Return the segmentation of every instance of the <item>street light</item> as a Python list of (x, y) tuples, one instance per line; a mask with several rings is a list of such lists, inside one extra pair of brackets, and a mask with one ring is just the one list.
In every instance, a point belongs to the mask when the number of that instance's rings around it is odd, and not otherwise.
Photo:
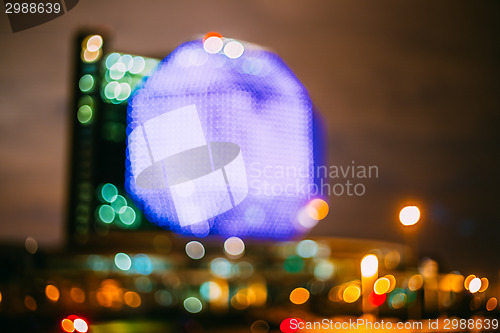
[[(418, 261), (418, 244), (416, 232), (414, 225), (419, 221), (420, 217), (420, 209), (416, 206), (407, 206), (400, 210), (399, 219), (405, 230), (405, 242), (408, 250), (411, 250), (407, 253), (407, 257), (406, 261), (408, 266), (416, 266)], [(417, 304), (413, 308), (408, 310), (409, 311), (409, 315), (415, 318), (419, 318), (421, 315), (420, 304), (420, 300), (417, 300)], [(413, 251), (413, 254), (410, 252)]]
[(405, 206), (401, 211), (399, 215), (400, 222), (405, 226), (410, 226), (415, 224), (419, 221), (420, 217), (420, 211), (418, 207), (416, 206)]

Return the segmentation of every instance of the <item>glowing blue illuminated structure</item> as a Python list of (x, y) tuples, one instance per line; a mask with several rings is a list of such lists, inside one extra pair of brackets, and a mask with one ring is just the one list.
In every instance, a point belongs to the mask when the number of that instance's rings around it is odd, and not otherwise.
[[(126, 188), (148, 219), (161, 226), (179, 233), (200, 236), (211, 234), (252, 238), (286, 239), (305, 231), (304, 224), (297, 221), (310, 198), (309, 190), (315, 180), (310, 172), (313, 166), (313, 135), (312, 104), (306, 90), (277, 54), (249, 45), (240, 50), (231, 40), (224, 40), (219, 51), (205, 48), (202, 40), (183, 43), (160, 63), (156, 71), (134, 94), (129, 102)], [(231, 42), (230, 48), (221, 48)]]

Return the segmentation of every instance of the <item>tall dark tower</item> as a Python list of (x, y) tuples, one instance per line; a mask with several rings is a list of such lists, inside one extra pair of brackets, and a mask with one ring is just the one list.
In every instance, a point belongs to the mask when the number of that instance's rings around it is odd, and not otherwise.
[(70, 246), (106, 240), (112, 230), (145, 229), (154, 228), (144, 217), (124, 191), (126, 140), (127, 99), (142, 79), (153, 71), (160, 60), (116, 52), (108, 52), (108, 40), (105, 33), (90, 33), (84, 32), (77, 35), (75, 49), (75, 70), (73, 84), (74, 97), (70, 108), (72, 136), (70, 168), (69, 199), (67, 215), (67, 233)]

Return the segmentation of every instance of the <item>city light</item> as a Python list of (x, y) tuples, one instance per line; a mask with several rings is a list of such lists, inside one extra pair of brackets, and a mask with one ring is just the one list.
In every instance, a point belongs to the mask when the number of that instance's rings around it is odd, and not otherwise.
[(420, 210), (415, 206), (407, 206), (402, 209), (399, 215), (400, 222), (404, 225), (407, 226), (413, 225), (417, 223), (420, 218)]
[(229, 237), (224, 243), (224, 249), (227, 254), (231, 257), (233, 258), (237, 258), (241, 256), (244, 253), (245, 249), (245, 245), (243, 241), (240, 238), (236, 237)]
[(123, 271), (125, 271), (129, 270), (132, 264), (131, 259), (127, 254), (123, 253), (119, 253), (115, 255), (115, 259), (114, 260), (116, 267)]
[(361, 273), (363, 277), (371, 277), (377, 274), (378, 270), (378, 258), (374, 255), (367, 255), (362, 259), (361, 264)]
[(72, 287), (70, 291), (70, 298), (76, 303), (80, 303), (78, 304), (84, 303), (85, 299), (85, 295), (84, 291), (80, 288), (76, 287)]
[(481, 288), (481, 279), (480, 279), (476, 277), (472, 279), (469, 284), (469, 290), (471, 293), (475, 293), (479, 291)]
[(84, 320), (80, 318), (76, 318), (73, 322), (73, 325), (76, 331), (82, 333), (84, 333), (88, 331), (88, 324)]
[(61, 328), (62, 328), (64, 332), (70, 333), (75, 332), (84, 333), (88, 332), (89, 328), (88, 324), (85, 320), (74, 315), (71, 315), (66, 318), (64, 318), (61, 322)]
[(61, 326), (64, 331), (64, 332), (68, 332), (68, 333), (76, 331), (75, 330), (75, 329), (73, 321), (67, 318), (66, 318), (61, 321)]
[(27, 309), (31, 311), (36, 311), (37, 309), (37, 303), (35, 299), (32, 296), (28, 295), (24, 297), (24, 304)]
[(415, 275), (411, 277), (408, 282), (408, 287), (411, 291), (415, 291), (421, 288), (423, 284), (423, 277), (420, 275)]
[(309, 299), (310, 295), (310, 293), (307, 289), (303, 288), (295, 288), (290, 294), (289, 298), (292, 303), (297, 305), (305, 303)]
[(86, 48), (91, 52), (95, 52), (99, 50), (102, 47), (103, 41), (102, 37), (99, 35), (92, 35), (88, 40), (86, 44)]
[(25, 247), (28, 253), (29, 252), (30, 254), (34, 254), (37, 252), (38, 248), (38, 242), (32, 237), (27, 237), (25, 241)]
[(193, 313), (198, 313), (202, 310), (202, 306), (203, 307), (201, 302), (198, 298), (194, 297), (187, 297), (189, 298), (185, 299), (183, 303), (184, 307), (188, 312)]
[(234, 40), (232, 40), (227, 43), (224, 47), (224, 54), (229, 58), (234, 59), (238, 58), (242, 56), (245, 50), (243, 44), (238, 41)]
[(317, 198), (312, 200), (307, 204), (307, 209), (309, 216), (313, 219), (318, 221), (323, 219), (327, 216), (329, 211), (329, 207), (326, 201), (325, 201), (321, 199)]
[(129, 291), (124, 294), (124, 301), (129, 307), (136, 308), (140, 306), (141, 304), (141, 298), (138, 293), (131, 291)]
[[(290, 239), (308, 230), (309, 223), (297, 221), (298, 212), (310, 202), (310, 195), (299, 191), (295, 194), (267, 193), (269, 189), (309, 188), (314, 182), (313, 176), (269, 177), (263, 173), (269, 165), (286, 168), (307, 169), (314, 165), (312, 107), (308, 93), (292, 72), (278, 56), (261, 48), (245, 48), (241, 42), (224, 38), (223, 54), (208, 54), (201, 39), (183, 43), (158, 65), (156, 71), (140, 85), (129, 102), (127, 111), (126, 190), (137, 206), (142, 208), (148, 220), (164, 228), (180, 234), (202, 237), (213, 235), (228, 237), (271, 239)], [(110, 55), (105, 59), (110, 71), (107, 82), (102, 84), (106, 98), (121, 99), (117, 91), (123, 92), (123, 87), (106, 86), (130, 67), (131, 59)], [(244, 69), (250, 62), (267, 74), (265, 76), (249, 74)], [(213, 40), (211, 34), (204, 39), (207, 48)], [(202, 93), (206, 90), (215, 92), (218, 98)], [(258, 190), (250, 192), (251, 180)], [(166, 178), (163, 174), (161, 164), (165, 164)]]
[(374, 291), (377, 295), (381, 295), (386, 293), (389, 291), (391, 284), (390, 280), (388, 278), (384, 277), (377, 279), (374, 285)]
[(213, 54), (217, 53), (221, 51), (223, 47), (223, 42), (222, 38), (215, 36), (211, 36), (205, 40), (203, 46), (205, 51), (211, 54)]
[(193, 259), (197, 260), (202, 258), (205, 254), (205, 249), (202, 243), (201, 243), (197, 241), (192, 241), (188, 243), (187, 243), (185, 247), (185, 251), (188, 256), (192, 259)]
[(59, 290), (56, 286), (52, 285), (47, 285), (45, 289), (45, 294), (48, 299), (53, 302), (57, 302), (59, 300), (60, 294)]
[(495, 310), (498, 304), (497, 298), (493, 297), (491, 297), (487, 302), (486, 307), (487, 311), (491, 311)]
[(82, 76), (79, 81), (79, 87), (82, 92), (87, 92), (92, 90), (94, 86), (94, 80), (93, 76), (89, 74), (86, 74)]
[(354, 285), (350, 285), (345, 288), (342, 294), (342, 298), (344, 302), (349, 303), (353, 303), (357, 301), (361, 295), (361, 290), (359, 286), (352, 284)]
[(304, 240), (298, 243), (296, 251), (299, 256), (303, 258), (309, 258), (313, 257), (317, 254), (318, 250), (318, 246), (316, 242), (312, 240)]

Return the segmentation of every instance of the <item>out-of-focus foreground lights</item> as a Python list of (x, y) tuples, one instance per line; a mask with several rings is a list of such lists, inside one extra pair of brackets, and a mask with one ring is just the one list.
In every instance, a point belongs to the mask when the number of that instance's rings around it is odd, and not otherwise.
[(48, 299), (53, 302), (57, 302), (59, 300), (60, 294), (60, 293), (57, 287), (49, 284), (49, 285), (46, 286), (45, 290), (45, 294)]
[(497, 298), (493, 297), (491, 297), (487, 302), (486, 307), (487, 311), (491, 311), (495, 310), (498, 304)]
[(184, 307), (188, 312), (193, 313), (199, 313), (202, 309), (202, 304), (200, 300), (198, 298), (194, 297), (187, 297), (189, 298), (185, 299), (183, 303)]
[(423, 277), (420, 275), (418, 274), (411, 277), (408, 282), (408, 287), (411, 291), (415, 291), (421, 288), (423, 284)]
[(417, 223), (420, 218), (420, 210), (415, 206), (407, 206), (402, 209), (399, 215), (400, 222), (404, 225), (407, 226), (413, 225)]
[(231, 41), (229, 41), (224, 47), (223, 53), (229, 58), (234, 59), (238, 58), (242, 56), (244, 52), (244, 47), (242, 43), (238, 41), (234, 40)]
[(476, 277), (472, 279), (469, 284), (469, 290), (471, 293), (475, 293), (479, 291), (481, 288), (481, 279), (480, 279)]
[(296, 251), (299, 256), (303, 258), (310, 258), (315, 257), (318, 251), (318, 246), (316, 242), (312, 240), (302, 240), (297, 246), (297, 247)]
[(202, 258), (205, 254), (205, 249), (202, 243), (201, 243), (197, 241), (192, 241), (188, 243), (187, 243), (185, 247), (186, 254), (192, 259), (193, 259), (197, 260)]
[(88, 325), (83, 319), (79, 318), (76, 318), (73, 323), (75, 330), (79, 332), (84, 333), (88, 331)]
[(129, 270), (132, 264), (131, 259), (127, 254), (123, 253), (119, 253), (115, 255), (115, 259), (114, 260), (116, 267), (123, 271), (125, 271)]
[(38, 244), (36, 240), (32, 237), (27, 237), (25, 241), (25, 247), (27, 251), (31, 254), (35, 254), (37, 252), (38, 248)]
[(361, 290), (359, 286), (355, 285), (348, 285), (344, 290), (342, 294), (342, 299), (347, 303), (352, 303), (358, 300), (361, 294)]
[(386, 277), (382, 277), (377, 280), (376, 281), (374, 285), (374, 290), (375, 294), (380, 295), (387, 293), (389, 291), (391, 284), (390, 280)]
[(129, 291), (124, 294), (124, 301), (129, 307), (136, 308), (140, 306), (141, 304), (141, 299), (140, 295), (135, 292), (131, 291)]
[(88, 40), (86, 44), (87, 49), (91, 52), (95, 52), (99, 50), (102, 47), (103, 41), (102, 37), (99, 35), (92, 35)]
[(69, 333), (74, 332), (85, 333), (87, 332), (89, 328), (87, 323), (85, 320), (74, 315), (71, 315), (61, 321), (61, 326), (64, 332), (68, 332)]
[(229, 237), (224, 243), (224, 249), (227, 254), (231, 257), (235, 258), (239, 257), (244, 254), (245, 249), (245, 247), (244, 243), (240, 238), (236, 237)]
[(310, 296), (310, 292), (307, 289), (303, 288), (295, 288), (290, 294), (289, 298), (291, 302), (298, 305), (307, 302)]
[(211, 36), (205, 40), (203, 44), (204, 50), (208, 53), (213, 54), (217, 53), (221, 51), (223, 47), (223, 39), (217, 36)]
[(371, 277), (377, 274), (378, 270), (378, 259), (375, 255), (371, 254), (372, 255), (367, 255), (362, 259), (361, 264), (361, 275), (364, 277)]
[(317, 198), (312, 200), (308, 203), (307, 208), (308, 213), (311, 218), (318, 221), (323, 219), (327, 216), (329, 211), (329, 207), (326, 201), (325, 201), (321, 199)]
[(83, 41), (81, 46), (82, 48), (81, 57), (82, 61), (89, 63), (95, 62), (97, 60), (101, 57), (102, 53), (103, 38), (99, 35), (88, 35)]

